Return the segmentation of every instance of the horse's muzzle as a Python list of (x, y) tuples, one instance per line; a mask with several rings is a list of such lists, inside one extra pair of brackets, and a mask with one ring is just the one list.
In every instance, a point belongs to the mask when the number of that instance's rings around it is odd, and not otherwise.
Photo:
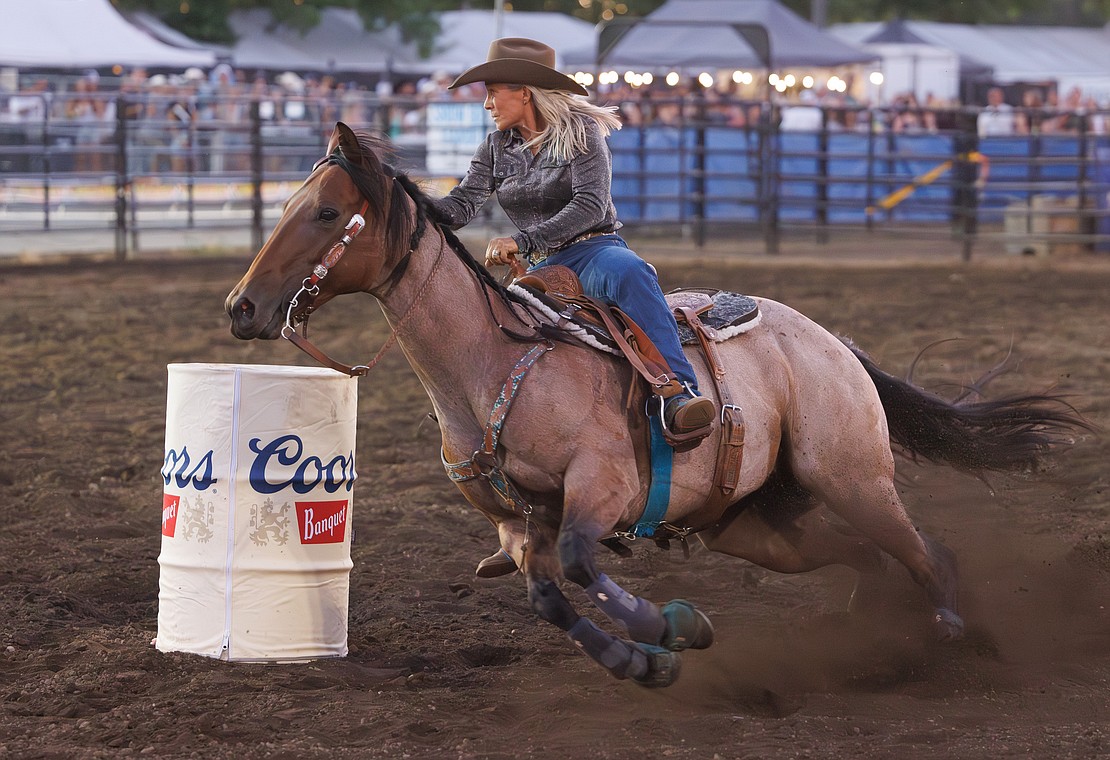
[(275, 339), (279, 337), (282, 320), (281, 310), (276, 310), (266, 322), (261, 322), (256, 304), (244, 295), (234, 299), (234, 293), (225, 304), (225, 308), (231, 320), (231, 331), (234, 336), (242, 340), (259, 339)]

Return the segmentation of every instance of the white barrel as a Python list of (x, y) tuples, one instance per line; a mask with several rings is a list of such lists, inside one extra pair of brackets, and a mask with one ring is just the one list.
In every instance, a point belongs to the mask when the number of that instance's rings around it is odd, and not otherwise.
[(164, 467), (157, 648), (162, 651), (183, 651), (231, 661), (293, 661), (346, 656), (352, 507), (357, 391), (356, 380), (329, 369), (263, 365), (169, 364)]

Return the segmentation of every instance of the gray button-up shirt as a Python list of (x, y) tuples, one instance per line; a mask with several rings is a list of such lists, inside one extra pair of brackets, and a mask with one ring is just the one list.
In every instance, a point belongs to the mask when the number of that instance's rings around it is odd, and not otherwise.
[(564, 161), (555, 160), (546, 146), (536, 155), (523, 146), (524, 140), (515, 129), (491, 132), (477, 150), (463, 180), (444, 197), (433, 201), (436, 211), (455, 230), (470, 222), (493, 192), (509, 218), (520, 231), (512, 236), (523, 254), (552, 252), (581, 236), (596, 231), (615, 231), (621, 227), (611, 195), (611, 154), (599, 127), (592, 119), (586, 119), (587, 152)]

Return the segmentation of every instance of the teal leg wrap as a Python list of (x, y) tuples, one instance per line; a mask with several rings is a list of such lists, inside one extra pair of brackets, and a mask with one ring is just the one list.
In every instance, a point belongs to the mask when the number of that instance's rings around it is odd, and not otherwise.
[(714, 629), (709, 619), (692, 604), (684, 600), (677, 599), (669, 602), (662, 608), (662, 616), (666, 623), (666, 629), (662, 638), (661, 645), (671, 651), (681, 651), (687, 649), (706, 649), (714, 642)]

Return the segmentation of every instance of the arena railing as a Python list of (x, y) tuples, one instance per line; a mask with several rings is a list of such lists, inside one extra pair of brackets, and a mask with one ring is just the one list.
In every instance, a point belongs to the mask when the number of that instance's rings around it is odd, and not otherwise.
[[(782, 235), (813, 235), (819, 245), (841, 231), (941, 236), (958, 241), (968, 259), (977, 243), (990, 242), (1012, 253), (1043, 254), (1067, 250), (1110, 250), (1110, 136), (1105, 133), (1110, 113), (1076, 113), (1077, 131), (979, 138), (974, 124), (978, 108), (920, 109), (919, 128), (897, 129), (894, 110), (738, 101), (697, 96), (673, 98), (654, 97), (618, 103), (627, 126), (610, 137), (614, 163), (613, 194), (620, 216), (629, 228), (690, 236), (698, 244), (742, 230), (762, 237), (766, 251), (776, 252)], [(78, 115), (71, 97), (59, 96), (43, 101), (43, 116), (35, 120), (0, 122), (0, 231), (113, 230), (116, 256), (122, 259), (141, 248), (144, 231), (250, 227), (252, 245), (258, 248), (280, 214), (281, 205), (320, 157), (337, 119), (389, 135), (399, 167), (445, 191), (465, 171), (474, 148), (491, 126), (479, 103), (396, 97), (350, 96), (338, 101), (293, 97), (215, 98), (187, 101), (171, 95), (118, 93), (98, 96), (100, 121)], [(501, 224), (494, 208), (488, 222)]]

